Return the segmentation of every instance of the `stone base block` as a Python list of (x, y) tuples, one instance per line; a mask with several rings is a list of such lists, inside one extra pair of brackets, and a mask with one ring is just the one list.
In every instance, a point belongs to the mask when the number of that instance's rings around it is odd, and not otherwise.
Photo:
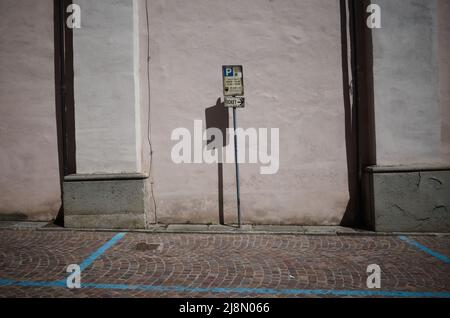
[(118, 175), (72, 175), (65, 178), (64, 187), (64, 219), (65, 227), (69, 228), (110, 229), (143, 229), (147, 228), (149, 224), (154, 223), (150, 209), (150, 198), (149, 179), (145, 175), (137, 174), (120, 174)]
[(366, 222), (372, 230), (383, 232), (427, 232), (446, 233), (450, 232), (450, 167), (369, 167), (366, 171), (364, 178), (366, 189), (365, 194), (366, 210)]

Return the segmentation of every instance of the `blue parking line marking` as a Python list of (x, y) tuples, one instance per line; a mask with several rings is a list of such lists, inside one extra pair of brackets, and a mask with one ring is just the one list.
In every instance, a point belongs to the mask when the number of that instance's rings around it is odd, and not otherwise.
[(67, 288), (65, 281), (44, 282), (23, 281), (17, 281), (4, 279), (0, 279), (0, 287), (16, 286), (23, 287), (55, 287), (59, 288), (64, 287), (62, 288)]
[(125, 233), (118, 233), (109, 241), (92, 254), (79, 265), (81, 271), (85, 270), (87, 268), (92, 265), (94, 261), (107, 251), (107, 250), (113, 246), (125, 236)]
[[(272, 295), (311, 296), (323, 296), (346, 297), (350, 296), (357, 297), (375, 297), (416, 298), (450, 298), (450, 292), (421, 292), (399, 291), (365, 290), (352, 290), (302, 289), (282, 289), (260, 288), (244, 288), (240, 287), (234, 288), (210, 287), (192, 287), (178, 286), (146, 285), (110, 284), (94, 283), (82, 283), (81, 288), (86, 289), (120, 290), (127, 291), (135, 290), (151, 292), (201, 293), (236, 294)], [(53, 281), (49, 282), (29, 281), (22, 281), (7, 279), (0, 279), (0, 287), (16, 286), (21, 287), (37, 287), (60, 288), (67, 288), (66, 281)], [(109, 249), (120, 241), (125, 235), (125, 233), (119, 233), (93, 253), (80, 264), (80, 268), (82, 271), (90, 266)], [(450, 258), (434, 251), (427, 247), (406, 236), (399, 236), (400, 239), (431, 255), (447, 264), (450, 264)]]
[(450, 264), (450, 258), (446, 256), (436, 252), (425, 246), (406, 236), (400, 236), (399, 238), (404, 241), (433, 256), (438, 259), (447, 264)]
[(341, 296), (372, 297), (376, 296), (380, 297), (429, 297), (450, 298), (450, 292), (415, 292), (393, 291), (365, 290), (319, 290), (297, 289), (285, 289), (239, 288), (221, 288), (215, 287), (209, 288), (174, 286), (131, 285), (112, 284), (83, 284), (84, 288), (131, 290), (139, 290), (151, 292), (206, 293), (219, 293), (227, 294), (232, 293), (243, 294), (288, 295)]
[[(194, 287), (172, 286), (133, 285), (119, 284), (82, 283), (82, 288), (93, 289), (116, 290), (137, 290), (151, 292), (173, 292), (196, 293), (218, 293), (227, 294), (231, 293), (244, 294), (283, 295), (323, 296), (343, 296), (366, 297), (385, 297), (408, 298), (450, 298), (450, 292), (419, 292), (397, 291), (365, 290), (319, 290), (297, 289), (274, 289), (252, 288), (222, 288), (214, 287), (208, 288)], [(14, 286), (27, 287), (42, 287), (67, 288), (63, 282), (28, 282), (0, 279), (0, 287)]]

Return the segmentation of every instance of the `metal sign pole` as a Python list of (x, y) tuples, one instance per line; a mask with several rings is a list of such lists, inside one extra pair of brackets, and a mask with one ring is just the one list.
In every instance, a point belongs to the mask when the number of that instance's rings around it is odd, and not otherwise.
[(241, 207), (240, 206), (240, 181), (239, 172), (238, 151), (238, 145), (236, 129), (237, 129), (237, 118), (236, 107), (233, 107), (233, 115), (234, 135), (235, 159), (236, 175), (237, 198), (238, 223), (239, 228), (242, 228)]
[(224, 106), (233, 108), (234, 143), (235, 157), (236, 180), (237, 198), (238, 225), (241, 230), (242, 227), (242, 219), (240, 201), (240, 180), (239, 171), (238, 152), (237, 123), (237, 108), (244, 108), (245, 106), (244, 88), (243, 71), (242, 65), (230, 65), (228, 66), (222, 66), (222, 70), (224, 94)]

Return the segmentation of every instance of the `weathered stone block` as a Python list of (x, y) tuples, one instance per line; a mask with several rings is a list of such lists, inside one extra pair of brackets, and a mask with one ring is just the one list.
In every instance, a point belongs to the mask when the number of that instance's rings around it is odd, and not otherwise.
[(365, 218), (371, 221), (370, 225), (373, 230), (391, 232), (450, 232), (450, 170), (424, 170), (385, 168), (372, 168), (367, 171), (369, 182), (369, 194), (370, 208), (365, 212), (371, 214)]
[(152, 223), (149, 203), (150, 195), (148, 178), (141, 175), (105, 175), (101, 176), (89, 175), (82, 176), (69, 176), (64, 183), (64, 204), (65, 226), (69, 228), (92, 228), (115, 229), (143, 229), (147, 227), (149, 223)]

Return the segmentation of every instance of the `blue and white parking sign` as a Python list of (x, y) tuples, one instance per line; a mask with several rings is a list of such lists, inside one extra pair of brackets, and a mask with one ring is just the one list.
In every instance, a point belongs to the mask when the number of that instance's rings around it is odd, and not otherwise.
[(243, 67), (239, 65), (233, 65), (231, 66), (223, 66), (223, 76), (224, 92), (224, 96), (244, 96), (243, 71)]

